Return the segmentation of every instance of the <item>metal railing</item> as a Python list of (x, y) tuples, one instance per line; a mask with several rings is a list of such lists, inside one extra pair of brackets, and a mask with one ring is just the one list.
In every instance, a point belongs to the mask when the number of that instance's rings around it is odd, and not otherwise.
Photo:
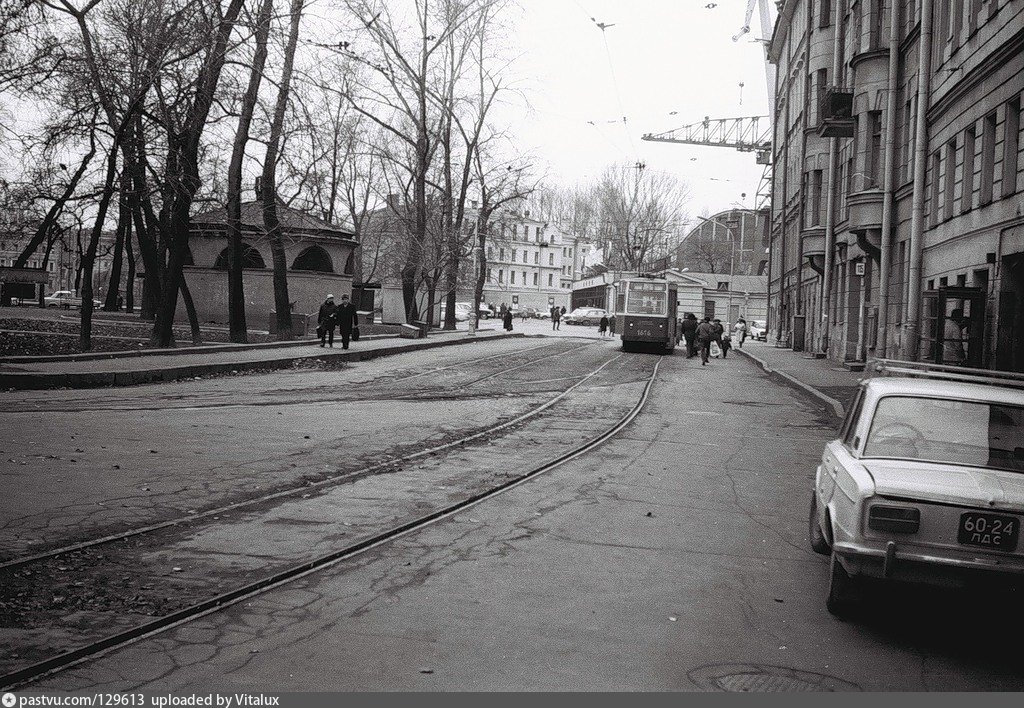
[(1024, 374), (1012, 372), (919, 362), (889, 359), (877, 359), (870, 363), (869, 370), (878, 376), (901, 376), (1011, 387), (1024, 389)]

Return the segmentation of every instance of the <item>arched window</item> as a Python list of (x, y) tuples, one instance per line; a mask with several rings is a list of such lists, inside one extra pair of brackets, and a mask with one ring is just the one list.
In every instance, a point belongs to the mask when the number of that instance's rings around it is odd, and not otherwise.
[(300, 271), (309, 271), (334, 273), (334, 269), (330, 257), (326, 251), (319, 246), (314, 245), (306, 248), (296, 257), (291, 266), (291, 270)]
[[(266, 268), (265, 262), (257, 249), (248, 244), (243, 244), (243, 269), (262, 269)], [(228, 246), (222, 250), (215, 261), (214, 268), (221, 270), (227, 270), (229, 265), (231, 248)]]

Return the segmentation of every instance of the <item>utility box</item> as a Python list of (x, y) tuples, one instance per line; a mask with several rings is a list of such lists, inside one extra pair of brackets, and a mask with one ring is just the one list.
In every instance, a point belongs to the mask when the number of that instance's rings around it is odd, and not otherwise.
[(792, 345), (792, 350), (797, 352), (804, 351), (805, 338), (806, 332), (806, 315), (794, 315), (793, 320)]
[(421, 328), (411, 324), (401, 324), (399, 334), (400, 338), (419, 339), (425, 336)]

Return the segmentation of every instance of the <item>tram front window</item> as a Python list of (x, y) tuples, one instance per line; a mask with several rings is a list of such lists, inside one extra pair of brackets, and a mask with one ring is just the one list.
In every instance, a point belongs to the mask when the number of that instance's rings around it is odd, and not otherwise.
[(667, 314), (667, 294), (666, 285), (659, 283), (630, 283), (626, 307), (627, 314), (636, 315), (654, 315), (663, 316)]

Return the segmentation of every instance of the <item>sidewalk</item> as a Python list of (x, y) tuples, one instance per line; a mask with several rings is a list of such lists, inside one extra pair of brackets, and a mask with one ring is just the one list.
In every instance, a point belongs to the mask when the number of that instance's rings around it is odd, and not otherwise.
[(806, 352), (797, 352), (784, 348), (777, 348), (773, 344), (748, 340), (742, 349), (734, 346), (731, 352), (746, 356), (760, 365), (767, 373), (778, 376), (790, 384), (801, 389), (829, 406), (837, 417), (842, 418), (862, 379), (867, 377), (866, 373), (851, 372), (839, 362), (827, 359), (818, 359)]
[(51, 357), (44, 361), (29, 357), (22, 361), (10, 358), (0, 363), (0, 389), (33, 390), (59, 388), (87, 388), (128, 385), (193, 378), (199, 376), (257, 369), (285, 369), (300, 361), (325, 361), (336, 362), (359, 361), (416, 350), (471, 343), (476, 341), (523, 336), (519, 333), (509, 333), (496, 329), (484, 329), (471, 336), (465, 331), (449, 331), (433, 330), (426, 339), (402, 339), (397, 337), (367, 338), (352, 344), (350, 350), (343, 350), (338, 339), (334, 348), (320, 348), (318, 340), (250, 345), (228, 345), (199, 348), (184, 348), (141, 356), (135, 351), (122, 356), (84, 359), (80, 356)]

